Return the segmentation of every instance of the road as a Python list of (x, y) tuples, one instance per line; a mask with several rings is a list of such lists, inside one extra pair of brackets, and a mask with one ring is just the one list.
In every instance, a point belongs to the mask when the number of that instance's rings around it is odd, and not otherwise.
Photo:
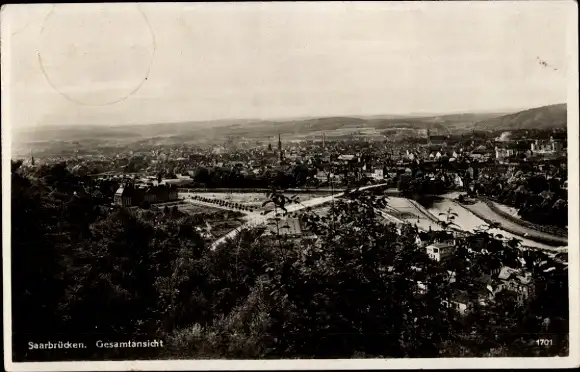
[[(247, 222), (241, 226), (231, 231), (227, 234), (219, 238), (212, 244), (211, 249), (214, 249), (225, 242), (229, 239), (235, 238), (243, 228), (253, 227), (266, 224), (267, 220), (272, 217), (272, 214), (264, 215), (257, 212), (251, 212), (246, 215)], [(333, 195), (310, 199), (298, 204), (292, 204), (286, 207), (288, 213), (295, 212), (310, 207), (315, 207), (326, 203), (343, 196), (345, 192), (340, 192)], [(371, 185), (358, 188), (361, 191), (379, 187), (386, 186), (386, 184), (379, 184), (375, 185)]]
[(513, 222), (509, 220), (492, 210), (487, 204), (479, 201), (471, 205), (465, 205), (465, 208), (469, 210), (477, 216), (484, 216), (488, 219), (499, 224), (504, 229), (514, 234), (526, 237), (530, 239), (537, 239), (541, 241), (550, 241), (560, 245), (567, 245), (568, 241), (567, 238), (532, 229)]
[[(459, 212), (460, 216), (455, 221), (461, 230), (468, 231), (473, 231), (475, 227), (487, 224), (476, 215), (485, 212), (485, 216), (500, 223), (507, 230), (499, 229), (494, 229), (489, 232), (496, 234), (501, 234), (507, 237), (515, 237), (521, 239), (523, 247), (536, 248), (546, 250), (561, 251), (565, 248), (541, 243), (525, 238), (543, 233), (528, 229), (508, 221), (504, 224), (505, 219), (493, 212), (485, 204), (481, 203), (488, 210), (475, 212), (458, 205), (452, 200), (444, 199), (446, 203), (453, 207), (453, 212)], [(387, 199), (388, 205), (384, 210), (378, 210), (384, 218), (396, 223), (408, 222), (416, 225), (420, 230), (437, 230), (442, 229), (437, 222), (445, 216), (438, 216), (439, 209), (428, 210), (416, 202), (405, 198), (392, 197)], [(212, 245), (212, 250), (229, 239), (235, 238), (242, 229), (266, 224), (273, 214), (263, 215), (258, 212), (246, 212), (246, 223), (216, 240)], [(298, 204), (292, 204), (286, 207), (288, 212), (296, 212), (309, 207), (316, 207), (331, 201), (344, 195), (344, 191), (333, 195), (310, 199)], [(414, 215), (415, 217), (401, 219), (393, 215), (403, 212)], [(361, 191), (383, 186), (384, 184), (361, 187)], [(562, 245), (567, 245), (567, 240), (563, 239)], [(508, 232), (513, 229), (517, 231)], [(447, 206), (443, 209), (447, 210)]]
[[(490, 220), (488, 216), (479, 216), (474, 213), (463, 205), (451, 199), (443, 198), (443, 199), (433, 204), (429, 209), (432, 214), (437, 216), (441, 213), (446, 213), (449, 208), (458, 215), (453, 222), (458, 226), (460, 230), (471, 232), (489, 224), (486, 220)], [(560, 244), (551, 245), (535, 241), (517, 234), (507, 231), (503, 227), (491, 229), (490, 228), (489, 233), (494, 234), (500, 234), (508, 239), (515, 238), (521, 240), (524, 247), (538, 249), (561, 252), (567, 249)], [(445, 220), (447, 216), (439, 216), (440, 220)]]

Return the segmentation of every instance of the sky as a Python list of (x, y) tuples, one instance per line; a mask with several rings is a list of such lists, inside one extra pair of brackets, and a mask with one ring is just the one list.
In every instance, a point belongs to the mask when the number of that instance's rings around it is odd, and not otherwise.
[[(526, 108), (566, 102), (569, 13), (577, 11), (574, 2), (554, 2), (312, 3), (100, 4), (14, 5), (3, 8), (1, 15), (3, 108), (14, 128), (31, 128), (44, 125), (106, 125), (198, 121), (231, 118), (267, 119), (288, 117), (470, 112)], [(540, 65), (539, 58), (549, 66)]]

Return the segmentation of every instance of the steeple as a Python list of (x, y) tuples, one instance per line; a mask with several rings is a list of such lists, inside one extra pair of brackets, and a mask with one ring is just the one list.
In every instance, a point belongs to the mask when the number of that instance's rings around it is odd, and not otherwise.
[(278, 149), (281, 153), (282, 149), (281, 136), (279, 132), (279, 134)]
[(32, 151), (31, 149), (31, 165), (34, 166), (35, 164), (35, 162)]
[(283, 161), (283, 152), (282, 147), (281, 136), (279, 132), (279, 138), (278, 145), (279, 155), (280, 163), (284, 162)]

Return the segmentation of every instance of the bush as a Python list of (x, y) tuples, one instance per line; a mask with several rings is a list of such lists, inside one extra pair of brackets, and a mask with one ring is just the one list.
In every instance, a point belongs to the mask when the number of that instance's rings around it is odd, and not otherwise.
[[(307, 212), (304, 219), (307, 228), (317, 235), (318, 241), (293, 242), (282, 236), (263, 239), (260, 230), (245, 230), (218, 249), (210, 250), (193, 226), (211, 218), (229, 218), (243, 213), (230, 211), (192, 217), (170, 215), (152, 211), (121, 209), (101, 214), (93, 199), (72, 197), (78, 182), (64, 175), (62, 167), (47, 171), (48, 176), (30, 179), (17, 172), (12, 174), (12, 221), (13, 329), (16, 361), (32, 358), (25, 339), (31, 334), (61, 334), (64, 339), (79, 339), (86, 333), (121, 334), (128, 337), (165, 338), (167, 346), (159, 351), (165, 357), (198, 358), (290, 358), (413, 357), (455, 356), (465, 348), (474, 356), (485, 356), (495, 347), (510, 356), (553, 356), (566, 351), (568, 326), (568, 298), (567, 269), (541, 252), (516, 250), (483, 231), (458, 240), (458, 249), (452, 261), (443, 264), (430, 260), (416, 243), (417, 229), (407, 225), (400, 227), (383, 223), (374, 210), (386, 202), (366, 193), (352, 193), (350, 202), (336, 201), (333, 222)], [(463, 317), (440, 303), (451, 295), (447, 270), (453, 266), (460, 286), (476, 285), (474, 273), (498, 259), (505, 265), (521, 265), (520, 258), (546, 288), (526, 309), (503, 298), (485, 309), (474, 308), (473, 316)], [(85, 360), (158, 358), (147, 349), (87, 351), (79, 357)], [(535, 316), (550, 317), (554, 349), (539, 351), (525, 345), (542, 329)], [(71, 355), (54, 351), (42, 358), (60, 360)], [(428, 284), (424, 294), (418, 293), (418, 280)], [(541, 263), (556, 268), (546, 272)], [(522, 336), (521, 329), (536, 332)], [(28, 316), (30, 308), (35, 309), (35, 317)]]

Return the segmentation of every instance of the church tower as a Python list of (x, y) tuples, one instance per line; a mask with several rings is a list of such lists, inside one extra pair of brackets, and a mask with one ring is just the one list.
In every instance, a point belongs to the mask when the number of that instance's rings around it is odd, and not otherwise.
[(278, 150), (279, 151), (280, 163), (284, 162), (283, 161), (283, 152), (282, 147), (281, 136), (279, 132)]

